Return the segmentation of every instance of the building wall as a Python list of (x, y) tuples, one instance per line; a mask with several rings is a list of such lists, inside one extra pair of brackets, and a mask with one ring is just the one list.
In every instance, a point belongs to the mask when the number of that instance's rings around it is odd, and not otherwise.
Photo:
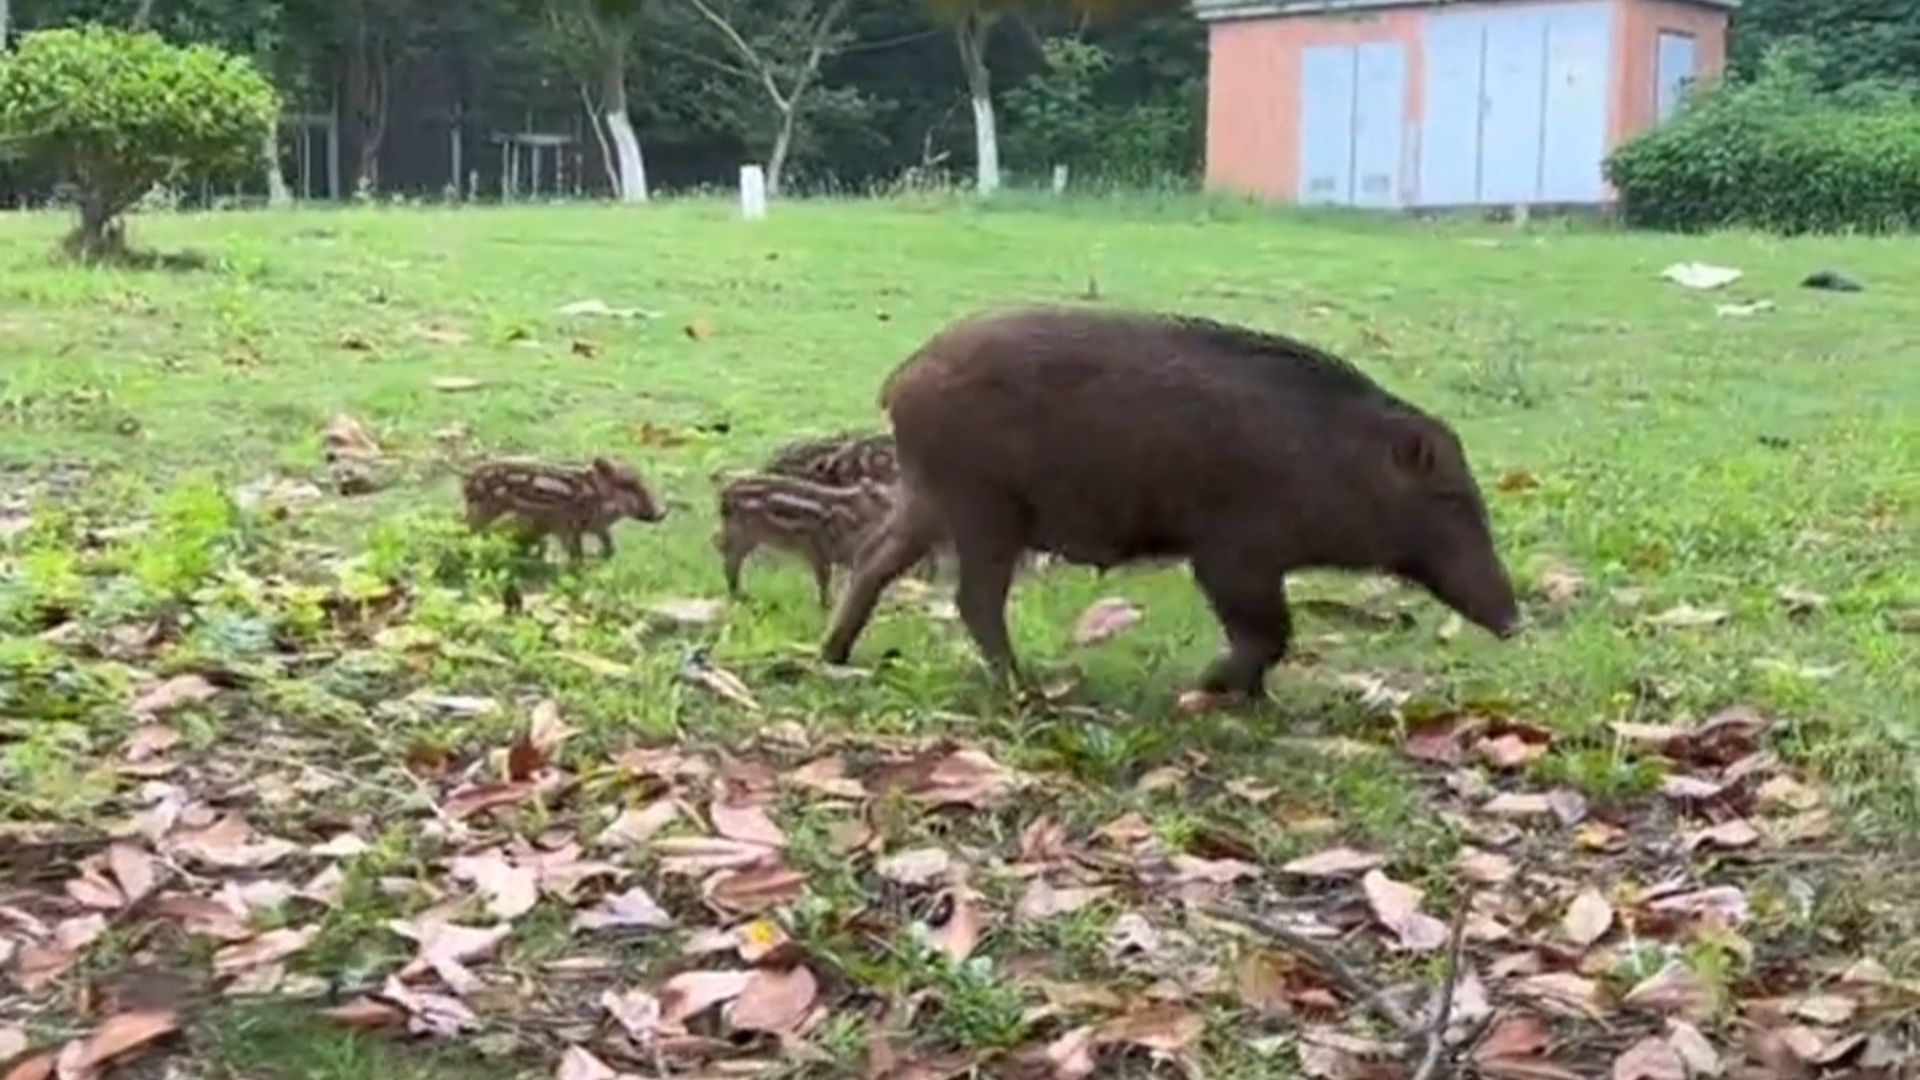
[(1211, 25), (1206, 173), (1209, 186), (1281, 200), (1294, 200), (1299, 189), (1301, 100), (1299, 71), (1304, 47), (1398, 41), (1406, 49), (1406, 117), (1421, 116), (1420, 11), (1411, 7), (1335, 16), (1322, 15), (1218, 22)]
[(1728, 21), (1726, 12), (1699, 5), (1665, 0), (1617, 0), (1619, 7), (1615, 21), (1616, 72), (1609, 126), (1609, 148), (1654, 125), (1656, 118), (1656, 44), (1662, 30), (1690, 33), (1696, 41), (1696, 69), (1701, 77), (1716, 76), (1724, 69)]
[[(1206, 179), (1208, 187), (1284, 201), (1295, 201), (1299, 191), (1301, 106), (1300, 67), (1302, 50), (1312, 46), (1394, 41), (1404, 45), (1406, 61), (1405, 115), (1408, 131), (1416, 131), (1424, 114), (1423, 28), (1426, 15), (1435, 10), (1458, 12), (1518, 6), (1498, 3), (1376, 9), (1349, 13), (1219, 21), (1209, 25), (1210, 47)], [(1697, 43), (1697, 65), (1702, 76), (1719, 72), (1724, 64), (1727, 19), (1724, 11), (1676, 0), (1615, 0), (1613, 67), (1608, 101), (1607, 144), (1609, 149), (1655, 122), (1655, 52), (1657, 35), (1664, 29), (1693, 33)], [(1402, 183), (1414, 186), (1418, 177), (1406, 174)]]

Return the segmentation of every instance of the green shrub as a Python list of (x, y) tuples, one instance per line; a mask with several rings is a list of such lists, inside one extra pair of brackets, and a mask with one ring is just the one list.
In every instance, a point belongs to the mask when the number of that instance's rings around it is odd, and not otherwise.
[(1782, 233), (1902, 231), (1920, 225), (1920, 111), (1906, 95), (1879, 86), (1838, 93), (1819, 93), (1810, 77), (1783, 54), (1774, 56), (1756, 80), (1714, 88), (1696, 96), (1669, 122), (1624, 144), (1607, 162), (1607, 175), (1619, 192), (1628, 224), (1684, 231), (1744, 226)]
[(24, 152), (30, 160), (63, 173), (78, 188), (79, 222), (67, 241), (68, 251), (87, 260), (123, 252), (119, 217), (157, 183), (184, 176), (221, 179), (258, 166), (278, 108), (276, 92), (249, 62), (208, 46), (177, 47), (154, 35), (89, 26), (36, 32), (21, 38), (14, 52), (0, 59), (0, 139)]

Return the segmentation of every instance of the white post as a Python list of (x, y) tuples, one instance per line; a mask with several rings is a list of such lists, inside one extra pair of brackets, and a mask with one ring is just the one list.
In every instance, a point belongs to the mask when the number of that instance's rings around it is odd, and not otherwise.
[(740, 170), (740, 200), (742, 217), (748, 220), (757, 220), (765, 217), (767, 206), (764, 170), (759, 164), (743, 165)]
[(1055, 196), (1063, 194), (1067, 186), (1069, 174), (1069, 166), (1063, 163), (1054, 165), (1052, 175), (1052, 191)]

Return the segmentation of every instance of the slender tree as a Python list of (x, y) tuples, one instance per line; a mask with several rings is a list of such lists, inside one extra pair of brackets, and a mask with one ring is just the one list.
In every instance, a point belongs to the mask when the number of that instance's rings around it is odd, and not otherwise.
[[(574, 65), (590, 113), (594, 115), (597, 133), (601, 124), (612, 144), (601, 143), (618, 199), (627, 202), (645, 202), (649, 193), (641, 146), (630, 117), (628, 95), (629, 60), (652, 0), (547, 0), (547, 13), (558, 36), (576, 59)], [(599, 98), (596, 105), (592, 91), (596, 86)]]
[(849, 41), (848, 18), (855, 5), (852, 0), (791, 0), (774, 7), (759, 0), (684, 0), (716, 34), (727, 59), (702, 58), (708, 63), (761, 89), (776, 113), (775, 131), (766, 163), (767, 187), (770, 195), (778, 195), (802, 110), (810, 93), (818, 88), (821, 65)]

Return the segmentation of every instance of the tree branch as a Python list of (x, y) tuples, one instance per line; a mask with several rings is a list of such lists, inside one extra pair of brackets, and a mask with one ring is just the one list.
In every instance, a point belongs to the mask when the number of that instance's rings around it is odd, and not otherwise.
[(771, 68), (730, 23), (703, 0), (687, 0), (709, 22), (716, 27), (746, 62), (751, 66), (769, 97), (779, 109), (784, 111), (790, 108), (786, 97), (782, 93), (773, 77)]

